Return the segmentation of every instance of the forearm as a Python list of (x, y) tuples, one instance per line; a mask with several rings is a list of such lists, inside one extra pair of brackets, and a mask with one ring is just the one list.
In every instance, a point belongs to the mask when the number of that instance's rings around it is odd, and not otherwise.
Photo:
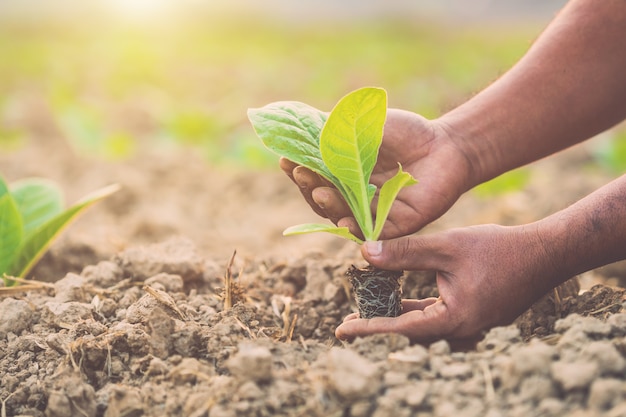
[(572, 0), (560, 13), (541, 35), (523, 58), (507, 73), (469, 101), (439, 118), (437, 122), (458, 141), (458, 145), (467, 156), (472, 168), (472, 184), (476, 185), (509, 170), (533, 161), (586, 139), (616, 124), (626, 116), (626, 0)]
[(578, 274), (615, 261), (626, 259), (626, 174), (617, 179), (569, 207), (535, 223), (538, 240), (543, 247), (546, 261), (551, 267), (558, 284), (565, 279)]

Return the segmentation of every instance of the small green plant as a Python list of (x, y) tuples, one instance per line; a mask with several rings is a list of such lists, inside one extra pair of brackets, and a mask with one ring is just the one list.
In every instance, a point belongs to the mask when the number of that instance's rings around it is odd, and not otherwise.
[(471, 190), (474, 194), (482, 198), (494, 197), (521, 190), (527, 185), (530, 179), (530, 170), (526, 168), (518, 168), (518, 169), (510, 171), (475, 187)]
[[(402, 188), (418, 182), (398, 164), (398, 173), (379, 188), (369, 183), (371, 174), (376, 163), (382, 139), (387, 109), (387, 95), (384, 89), (369, 87), (356, 90), (342, 98), (328, 115), (323, 112), (303, 103), (290, 101), (271, 103), (261, 108), (248, 110), (248, 116), (257, 134), (268, 148), (276, 153), (310, 169), (325, 178), (337, 188), (349, 206), (365, 240), (378, 240), (393, 203)], [(284, 231), (284, 235), (290, 235), (317, 232), (328, 232), (361, 243), (362, 239), (350, 232), (348, 228), (316, 223), (290, 227)], [(358, 294), (357, 301), (363, 317), (378, 315), (399, 315), (397, 305), (387, 313), (389, 302), (377, 301), (373, 312), (361, 311)], [(381, 282), (375, 269), (368, 267), (366, 276), (372, 277), (378, 288)], [(375, 220), (371, 209), (373, 198), (378, 190), (378, 197)], [(396, 271), (386, 271), (398, 281), (401, 274)], [(353, 279), (357, 270), (353, 267), (348, 273)], [(379, 292), (369, 287), (365, 292)], [(399, 285), (394, 285), (395, 291), (399, 291)]]
[[(415, 179), (399, 167), (397, 174), (380, 187), (375, 222), (372, 216), (371, 204), (378, 187), (368, 182), (376, 162), (386, 119), (387, 97), (384, 89), (367, 87), (357, 90), (343, 97), (327, 117), (325, 113), (299, 102), (277, 102), (258, 109), (249, 109), (248, 115), (259, 137), (269, 149), (321, 175), (333, 184), (341, 193), (351, 210), (366, 240), (377, 240), (381, 232), (395, 198), (402, 188), (416, 183)], [(294, 226), (287, 229), (285, 235), (319, 232), (329, 232), (362, 243), (361, 239), (344, 227), (317, 223)]]
[(596, 144), (596, 145), (592, 152), (594, 158), (602, 167), (607, 169), (614, 173), (621, 173), (626, 171), (626, 129), (616, 128), (603, 134), (600, 142)]
[(55, 238), (65, 226), (81, 212), (92, 204), (106, 197), (116, 191), (119, 187), (115, 185), (108, 186), (86, 196), (71, 207), (64, 209), (62, 194), (56, 184), (49, 180), (38, 178), (32, 178), (15, 181), (9, 185), (0, 176), (0, 274), (7, 286), (13, 285), (14, 281), (9, 277), (25, 277)]

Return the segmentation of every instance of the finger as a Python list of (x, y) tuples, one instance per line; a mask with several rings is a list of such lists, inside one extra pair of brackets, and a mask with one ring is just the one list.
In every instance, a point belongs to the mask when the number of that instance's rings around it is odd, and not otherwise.
[(322, 217), (327, 217), (324, 212), (312, 198), (312, 191), (317, 185), (322, 183), (318, 175), (307, 169), (283, 157), (281, 157), (279, 161), (279, 166), (285, 173), (298, 187), (304, 199), (314, 211), (317, 214)]
[(355, 313), (357, 312), (347, 315), (343, 320), (343, 322), (349, 321), (351, 320), (358, 319), (360, 317), (359, 313)]
[(298, 165), (292, 172), (293, 174), (294, 182), (298, 185), (301, 192), (306, 201), (317, 214), (323, 217), (328, 217), (325, 210), (317, 204), (312, 195), (313, 191), (318, 188), (323, 187), (328, 188), (329, 184), (327, 181), (317, 174), (307, 168)]
[[(430, 297), (428, 298), (419, 300), (413, 299), (406, 299), (402, 300), (402, 309), (403, 313), (405, 313), (414, 310), (422, 310), (436, 302), (439, 299), (434, 297)], [(359, 312), (355, 312), (346, 316), (343, 320), (344, 322), (360, 318)]]
[(333, 223), (337, 224), (339, 220), (347, 216), (351, 216), (351, 212), (347, 204), (341, 195), (341, 194), (336, 188), (326, 187), (319, 187), (312, 190), (312, 200), (323, 210), (325, 214)]
[(351, 340), (357, 337), (362, 337), (374, 334), (383, 333), (398, 333), (406, 336), (413, 341), (422, 342), (427, 342), (448, 336), (453, 330), (447, 306), (440, 300), (426, 307), (424, 310), (413, 310), (394, 318), (380, 317), (369, 319), (354, 319), (345, 321), (336, 329), (335, 334), (338, 339), (343, 340)]
[(279, 166), (288, 177), (301, 188), (305, 188), (309, 190), (312, 190), (318, 187), (332, 187), (332, 184), (324, 178), (307, 168), (297, 164), (282, 156), (279, 160)]
[(340, 219), (337, 223), (338, 228), (339, 227), (347, 227), (351, 233), (358, 237), (362, 239), (364, 239), (364, 237), (356, 220), (354, 217), (345, 217)]
[(279, 158), (279, 166), (284, 173), (293, 181), (295, 182), (293, 175), (293, 171), (297, 166), (298, 168), (298, 164), (295, 163), (284, 157)]
[(415, 299), (406, 299), (402, 300), (402, 312), (405, 313), (415, 310), (422, 310), (438, 301), (439, 299), (435, 297), (429, 297), (429, 298), (417, 300)]
[(429, 235), (404, 237), (385, 241), (373, 241), (365, 242), (361, 247), (361, 252), (364, 258), (372, 265), (380, 268), (392, 270), (439, 270), (447, 258), (445, 249), (450, 246), (446, 245), (447, 234), (443, 233)]
[(306, 188), (310, 191), (318, 187), (328, 187), (329, 183), (324, 178), (307, 168), (303, 166), (298, 166), (292, 171), (295, 182), (302, 188)]

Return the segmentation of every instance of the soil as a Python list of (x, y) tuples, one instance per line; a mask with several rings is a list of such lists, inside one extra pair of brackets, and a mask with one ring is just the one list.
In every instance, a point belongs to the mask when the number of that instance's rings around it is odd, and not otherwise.
[[(493, 328), (477, 345), (458, 351), (442, 340), (422, 347), (399, 335), (378, 335), (343, 344), (334, 337), (334, 328), (354, 309), (345, 272), (352, 264), (364, 266), (355, 245), (330, 236), (281, 237), (282, 228), (315, 219), (293, 186), (277, 170), (255, 171), (209, 166), (191, 151), (145, 150), (141, 158), (114, 162), (77, 156), (51, 133), (40, 132), (41, 141), (0, 156), (1, 172), (9, 181), (36, 174), (57, 180), (72, 202), (93, 189), (118, 181), (123, 190), (92, 209), (65, 231), (33, 272), (36, 288), (11, 292), (0, 297), (0, 403), (2, 416), (301, 416), (614, 416), (626, 416), (626, 325), (625, 298), (626, 268), (622, 262), (584, 274), (549, 294), (510, 326)], [(589, 161), (588, 148), (580, 147), (534, 165), (529, 184), (522, 190), (484, 199), (470, 193), (429, 230), (486, 222), (510, 224), (532, 221), (565, 206), (611, 179), (609, 174), (594, 168), (579, 174)], [(403, 282), (403, 297), (437, 296), (431, 273), (408, 272)]]

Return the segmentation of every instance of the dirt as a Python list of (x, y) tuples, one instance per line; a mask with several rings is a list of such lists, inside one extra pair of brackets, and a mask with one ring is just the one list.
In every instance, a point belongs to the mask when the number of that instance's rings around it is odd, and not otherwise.
[[(115, 196), (93, 208), (63, 233), (34, 271), (37, 289), (15, 291), (0, 298), (0, 397), (2, 416), (300, 416), (562, 416), (626, 416), (626, 326), (625, 297), (626, 267), (616, 264), (587, 273), (549, 294), (510, 326), (493, 328), (477, 345), (459, 351), (443, 340), (424, 347), (397, 335), (378, 335), (343, 344), (334, 337), (334, 328), (354, 309), (345, 272), (351, 264), (364, 265), (354, 244), (329, 236), (283, 238), (279, 233), (287, 226), (315, 219), (286, 178), (276, 170), (251, 171), (209, 166), (191, 151), (152, 150), (133, 160), (113, 162), (75, 156), (56, 136), (41, 134), (47, 139), (0, 156), (0, 169), (8, 180), (39, 174), (59, 181), (71, 201), (96, 188), (117, 181), (124, 187)], [(535, 165), (530, 183), (522, 190), (486, 199), (470, 194), (429, 230), (485, 222), (515, 224), (536, 219), (565, 206), (611, 178), (600, 170), (579, 171), (590, 160), (587, 148), (577, 148)], [(437, 296), (432, 273), (410, 272), (404, 277), (404, 297)]]

